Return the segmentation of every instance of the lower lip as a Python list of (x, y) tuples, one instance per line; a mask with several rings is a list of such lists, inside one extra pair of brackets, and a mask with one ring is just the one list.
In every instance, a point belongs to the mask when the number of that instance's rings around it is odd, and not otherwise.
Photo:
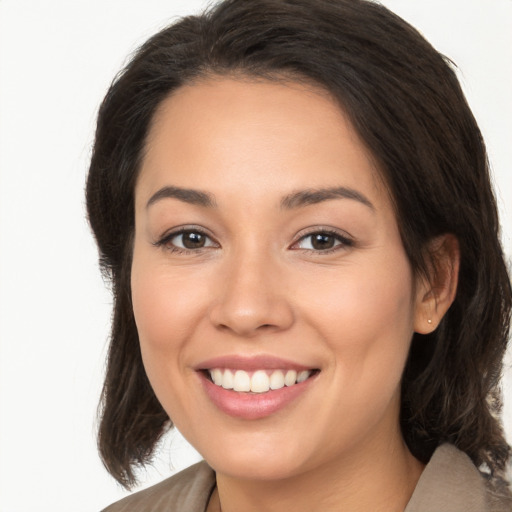
[(257, 393), (239, 392), (225, 389), (212, 383), (203, 373), (199, 372), (199, 375), (206, 393), (210, 399), (220, 410), (228, 415), (239, 418), (249, 420), (261, 419), (278, 412), (297, 399), (308, 389), (314, 377), (307, 378), (307, 380), (289, 387), (286, 386), (277, 390), (271, 390), (265, 393)]

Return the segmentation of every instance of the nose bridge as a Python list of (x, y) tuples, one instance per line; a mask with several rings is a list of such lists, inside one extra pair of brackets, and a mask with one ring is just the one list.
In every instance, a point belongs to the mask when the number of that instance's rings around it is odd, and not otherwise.
[(234, 248), (230, 256), (225, 258), (220, 288), (212, 309), (211, 319), (217, 327), (227, 329), (239, 335), (246, 336), (252, 336), (263, 330), (281, 330), (290, 326), (293, 321), (293, 314), (291, 304), (287, 296), (284, 275), (280, 267), (278, 259), (267, 246), (249, 241)]

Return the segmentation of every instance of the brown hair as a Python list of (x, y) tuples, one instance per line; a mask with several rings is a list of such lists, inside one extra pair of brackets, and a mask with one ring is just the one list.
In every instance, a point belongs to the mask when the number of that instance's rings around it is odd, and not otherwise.
[(499, 240), (499, 226), (495, 200), (490, 183), (486, 152), (481, 133), (467, 104), (450, 62), (436, 51), (414, 28), (379, 4), (364, 0), (226, 0), (199, 16), (186, 17), (152, 37), (140, 49), (111, 86), (100, 108), (95, 142), (87, 184), (88, 216), (99, 247), (101, 268), (113, 284), (114, 312), (106, 376), (102, 395), (99, 447), (105, 466), (117, 480), (127, 487), (135, 482), (134, 467), (149, 462), (157, 442), (171, 422), (154, 395), (143, 368), (131, 303), (130, 280), (131, 253), (134, 224), (134, 188), (150, 124), (157, 107), (172, 91), (199, 78), (227, 73), (278, 80), (284, 76), (316, 83), (337, 98), (377, 161), (393, 199), (404, 247), (415, 273), (425, 273), (431, 257), (426, 251), (427, 243), (439, 234), (453, 233), (460, 243), (461, 260), (457, 297), (436, 331), (426, 337), (415, 333), (403, 378), (401, 423), (404, 437), (412, 453), (425, 463), (439, 444), (447, 440), (466, 452), (478, 467), (485, 463), (496, 478), (502, 475), (510, 453), (498, 419), (499, 403), (498, 385), (508, 338), (512, 292)]

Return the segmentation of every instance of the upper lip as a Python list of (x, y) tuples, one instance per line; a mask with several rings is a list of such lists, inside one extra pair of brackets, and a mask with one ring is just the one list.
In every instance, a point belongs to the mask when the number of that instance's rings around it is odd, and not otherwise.
[(232, 355), (228, 355), (212, 358), (201, 362), (195, 366), (196, 371), (218, 368), (227, 368), (237, 370), (253, 371), (261, 369), (276, 370), (280, 369), (285, 370), (295, 370), (300, 371), (313, 369), (314, 367), (297, 363), (293, 361), (270, 355), (261, 355), (250, 356)]

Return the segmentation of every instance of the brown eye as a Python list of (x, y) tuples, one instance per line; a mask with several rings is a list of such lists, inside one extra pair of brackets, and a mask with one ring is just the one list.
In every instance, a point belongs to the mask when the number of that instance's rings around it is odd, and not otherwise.
[(198, 230), (188, 229), (169, 234), (159, 241), (156, 245), (168, 248), (174, 251), (188, 251), (199, 250), (205, 248), (213, 248), (218, 246), (208, 235)]
[(336, 240), (334, 236), (332, 235), (321, 233), (311, 235), (311, 245), (314, 249), (319, 250), (331, 249), (335, 246)]
[(175, 238), (181, 238), (181, 242), (183, 247), (187, 249), (196, 249), (201, 248), (206, 246), (207, 237), (203, 234), (198, 232), (188, 231), (190, 232), (185, 232)]
[(326, 252), (333, 250), (351, 247), (354, 244), (352, 240), (336, 232), (322, 231), (311, 233), (304, 236), (297, 242), (294, 248), (318, 252)]

